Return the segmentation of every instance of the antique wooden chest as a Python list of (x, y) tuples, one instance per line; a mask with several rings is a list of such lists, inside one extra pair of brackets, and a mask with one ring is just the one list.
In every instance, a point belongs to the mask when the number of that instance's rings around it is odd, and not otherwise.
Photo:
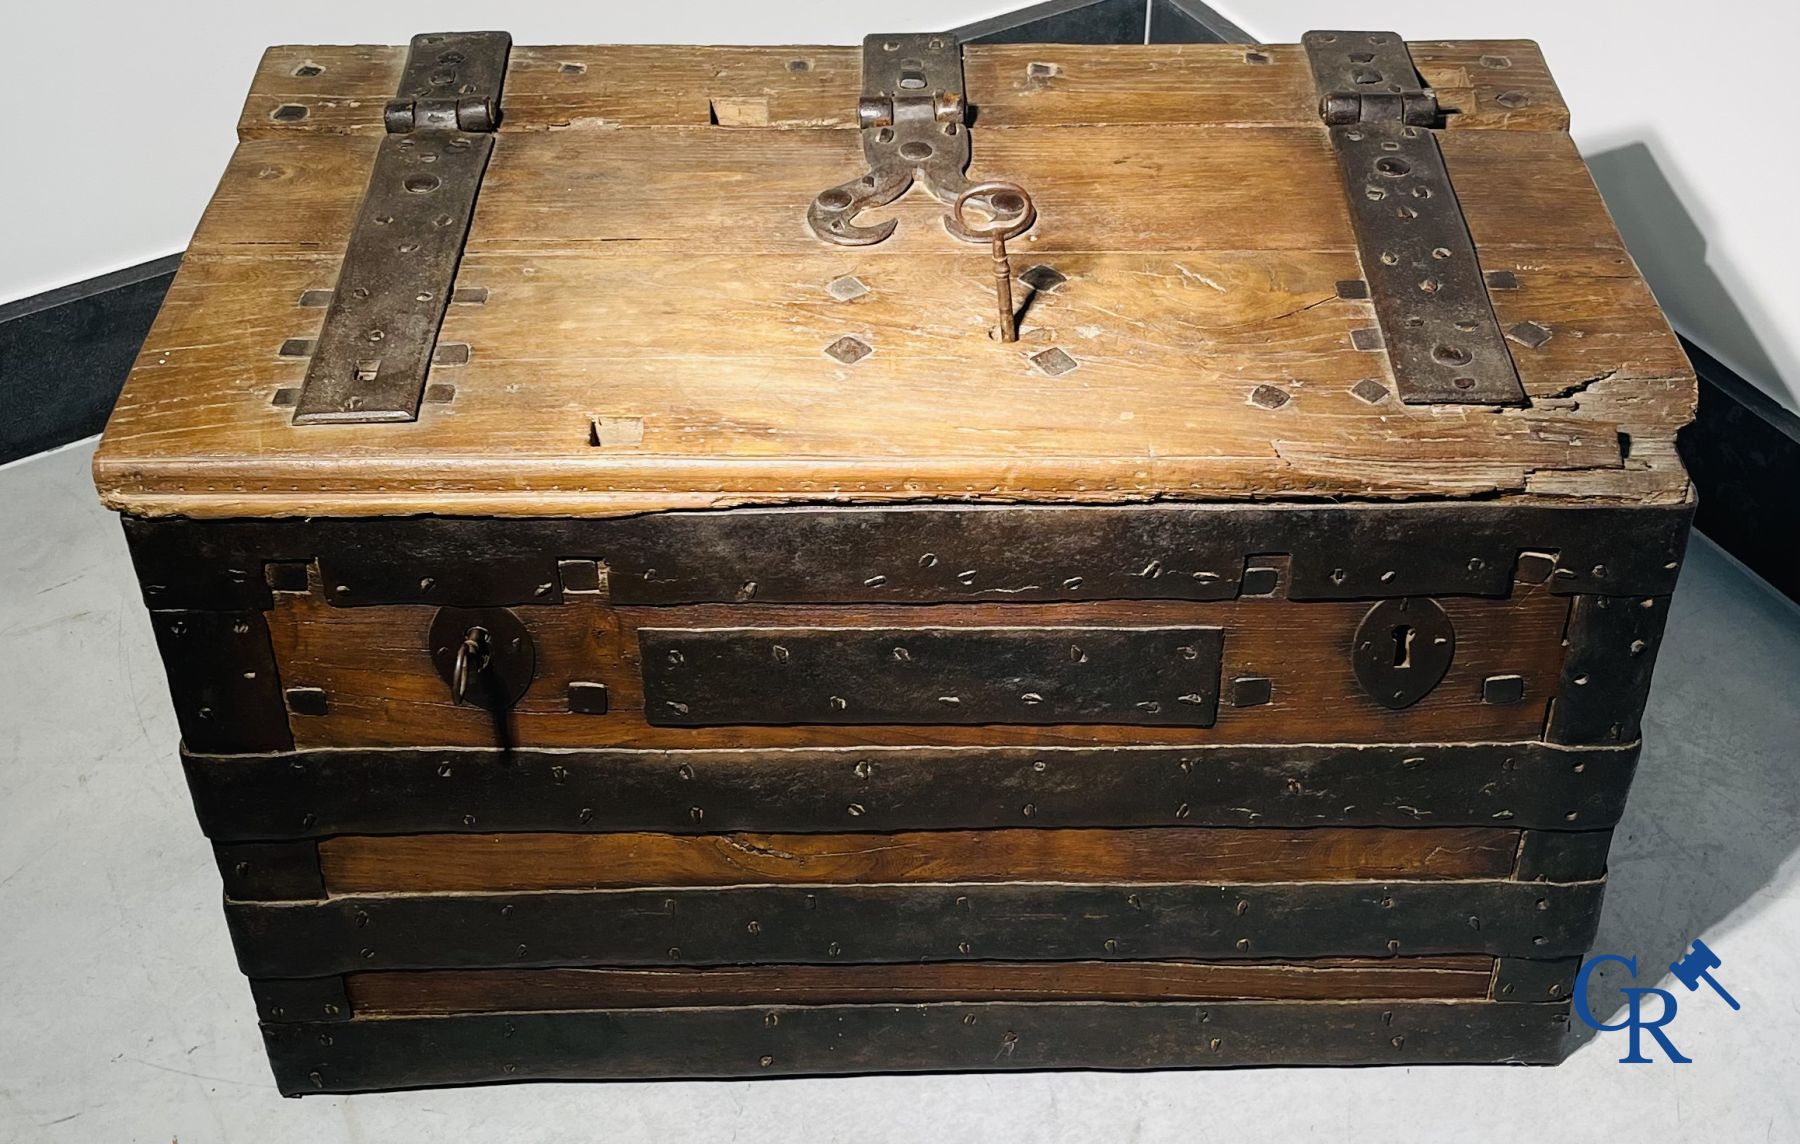
[(1609, 841), (1638, 756), (1639, 721), (1693, 503), (1672, 439), (1694, 406), (1694, 379), (1566, 135), (1566, 108), (1530, 42), (1404, 43), (1389, 33), (1333, 32), (1282, 46), (959, 46), (951, 36), (874, 36), (861, 48), (513, 47), (502, 33), (426, 35), (402, 46), (271, 49), (241, 115), (239, 144), (114, 414), (95, 464), (102, 497), (121, 513), (183, 731), (185, 769), (281, 1091), (294, 1094), (501, 1080), (998, 1069), (1559, 1060), (1574, 971), (1596, 928)]

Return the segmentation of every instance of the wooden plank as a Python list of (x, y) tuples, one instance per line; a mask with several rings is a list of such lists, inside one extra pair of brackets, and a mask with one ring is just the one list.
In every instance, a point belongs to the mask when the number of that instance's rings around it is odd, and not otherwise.
[[(989, 288), (968, 260), (943, 257), (883, 274), (845, 263), (881, 292), (850, 312), (832, 304), (808, 267), (723, 258), (693, 263), (725, 285), (707, 297), (672, 279), (670, 293), (633, 292), (661, 272), (636, 258), (581, 269), (562, 259), (542, 274), (514, 258), (471, 258), (463, 280), (488, 283), (487, 306), (453, 307), (442, 340), (473, 346), (469, 366), (434, 370), (434, 380), (457, 386), (455, 404), (431, 407), (402, 434), (369, 426), (292, 428), (272, 397), (304, 375), (305, 359), (279, 356), (286, 341), (315, 334), (319, 314), (296, 301), (331, 278), (324, 263), (283, 263), (280, 280), (238, 261), (214, 264), (174, 290), (155, 346), (180, 346), (138, 368), (147, 385), (126, 395), (115, 417), (131, 423), (101, 465), (135, 491), (158, 487), (213, 488), (247, 506), (311, 487), (324, 495), (350, 481), (436, 489), (438, 497), (503, 484), (548, 490), (575, 480), (602, 496), (634, 488), (776, 490), (832, 484), (846, 491), (888, 488), (903, 463), (909, 485), (949, 491), (977, 479), (1060, 497), (1087, 479), (1091, 496), (1120, 499), (1172, 483), (1250, 496), (1288, 490), (1397, 492), (1422, 486), (1522, 486), (1528, 474), (1556, 470), (1578, 475), (1621, 465), (1617, 433), (1654, 443), (1671, 405), (1685, 400), (1679, 382), (1638, 380), (1675, 365), (1632, 315), (1656, 315), (1643, 287), (1597, 277), (1540, 289), (1541, 277), (1501, 305), (1508, 320), (1537, 320), (1555, 333), (1538, 351), (1520, 350), (1529, 388), (1551, 397), (1601, 379), (1627, 400), (1593, 418), (1580, 398), (1512, 416), (1363, 402), (1351, 389), (1386, 366), (1380, 354), (1347, 351), (1354, 330), (1373, 327), (1366, 303), (1331, 301), (1333, 275), (1356, 273), (1353, 264), (1315, 258), (1306, 268), (1257, 256), (1176, 260), (1217, 283), (1290, 273), (1293, 283), (1252, 310), (1183, 313), (1179, 275), (1134, 259), (1082, 255), (1057, 261), (1100, 294), (1050, 294), (1032, 305), (1040, 325), (1027, 353), (1065, 345), (1085, 381), (1061, 396), (1028, 356), (1014, 356), (984, 387), (971, 389), (955, 364)], [(1147, 360), (1135, 338), (1102, 332), (1107, 290), (1130, 279), (1164, 283), (1144, 317), (1166, 324), (1208, 323), (1205, 339)], [(961, 308), (908, 331), (931, 264)], [(1179, 402), (1166, 397), (1188, 371), (1239, 372), (1261, 338), (1261, 367), (1243, 380), (1194, 388)], [(533, 359), (526, 327), (549, 316), (572, 331), (555, 359)], [(864, 339), (877, 352), (848, 370), (821, 352), (845, 333)], [(378, 453), (347, 453), (320, 468), (324, 437), (348, 444), (367, 430), (388, 441)], [(635, 427), (629, 444), (595, 448), (590, 437), (595, 417)], [(216, 303), (263, 310), (210, 343)], [(1269, 377), (1291, 400), (1273, 413), (1246, 402)], [(943, 413), (919, 432), (893, 433), (891, 426), (916, 422), (923, 402)], [(777, 368), (793, 382), (780, 388), (755, 384), (758, 369)], [(760, 292), (773, 273), (793, 286), (779, 302)], [(693, 351), (673, 354), (673, 326), (693, 332)], [(476, 473), (470, 462), (502, 446), (506, 457)], [(208, 459), (189, 458), (197, 434), (212, 442)], [(1001, 400), (1010, 399), (1010, 423), (998, 423)], [(531, 386), (509, 383), (530, 369)]]
[(1460, 40), (1456, 41), (1412, 41), (1408, 45), (1415, 64), (1428, 85), (1435, 90), (1450, 132), (1471, 128), (1565, 131), (1570, 127), (1570, 113), (1537, 43), (1529, 40)]
[(241, 969), (250, 977), (312, 977), (373, 970), (790, 963), (830, 964), (981, 960), (1133, 960), (1468, 954), (1552, 959), (1582, 954), (1593, 938), (1604, 881), (1557, 883), (1498, 878), (1328, 882), (1079, 884), (1063, 882), (745, 885), (510, 892), (345, 895), (318, 901), (260, 902), (227, 900), (226, 911)]
[[(1337, 299), (1336, 284), (1359, 274), (1322, 129), (1195, 129), (1194, 147), (1171, 148), (1158, 128), (993, 128), (986, 156), (1038, 192), (1041, 220), (1015, 260), (1052, 266), (1070, 281), (1030, 302), (1019, 347), (986, 340), (992, 289), (982, 257), (945, 248), (936, 206), (917, 196), (897, 204), (902, 230), (878, 248), (830, 252), (794, 225), (797, 205), (859, 161), (853, 135), (838, 131), (733, 132), (691, 127), (632, 131), (596, 150), (573, 133), (512, 136), (496, 152), (460, 281), (488, 292), (485, 306), (452, 306), (441, 340), (470, 347), (469, 365), (433, 370), (455, 397), (405, 427), (292, 427), (271, 397), (304, 374), (304, 358), (280, 356), (286, 342), (315, 336), (321, 310), (298, 305), (305, 292), (329, 289), (374, 141), (302, 134), (246, 143), (228, 171), (113, 420), (96, 472), (115, 507), (236, 513), (440, 511), (462, 499), (484, 511), (602, 513), (826, 496), (863, 499), (969, 494), (1079, 500), (1203, 497), (1482, 495), (1511, 490), (1678, 500), (1687, 486), (1669, 442), (1692, 411), (1693, 381), (1566, 137), (1554, 132), (1452, 131), (1443, 144), (1487, 269), (1513, 272), (1519, 289), (1494, 291), (1503, 328), (1535, 327), (1512, 345), (1534, 408), (1500, 413), (1364, 402), (1351, 391), (1363, 379), (1386, 380), (1386, 359), (1353, 339), (1374, 324), (1367, 301)], [(848, 334), (875, 351), (849, 367), (823, 352)], [(1065, 353), (1077, 369), (1052, 378), (1031, 354)], [(839, 303), (825, 287), (847, 276), (869, 292)], [(1273, 411), (1249, 400), (1268, 384), (1287, 402)], [(694, 184), (731, 188), (728, 194), (693, 196)], [(595, 418), (631, 432), (599, 435)]]
[(1333, 881), (1401, 877), (1414, 879), (1501, 876), (1511, 873), (1519, 847), (1518, 830), (1475, 827), (1397, 829), (1319, 828), (1300, 830), (1166, 827), (1110, 830), (1036, 829), (838, 834), (469, 834), (338, 836), (317, 844), (328, 894), (539, 891), (650, 886), (685, 887), (778, 884), (1056, 881), (1070, 883), (1215, 881), (1222, 882)]
[[(862, 77), (860, 48), (815, 46), (753, 47), (670, 45), (517, 46), (512, 49), (505, 86), (503, 132), (522, 132), (623, 126), (826, 127), (853, 130)], [(1317, 120), (1317, 99), (1305, 57), (1298, 45), (1122, 45), (972, 44), (964, 47), (965, 86), (981, 127), (1060, 123), (1307, 125)], [(239, 119), (239, 138), (318, 133), (381, 134), (381, 108), (395, 91), (405, 47), (290, 45), (271, 48), (264, 56)], [(1516, 41), (1414, 42), (1413, 60), (1449, 110), (1449, 128), (1566, 129), (1568, 114), (1535, 43)]]
[[(1542, 585), (1524, 585), (1508, 600), (1445, 598), (1442, 602), (1457, 630), (1457, 655), (1444, 680), (1415, 706), (1392, 712), (1363, 692), (1346, 649), (1369, 606), (1366, 601), (1298, 603), (1255, 597), (1213, 602), (820, 606), (805, 609), (759, 604), (613, 609), (594, 597), (571, 597), (560, 607), (518, 609), (536, 646), (536, 679), (501, 727), (483, 709), (456, 706), (430, 658), (427, 632), (436, 608), (424, 605), (335, 608), (317, 594), (279, 594), (268, 618), (284, 687), (319, 687), (328, 694), (328, 714), (291, 719), (295, 742), (302, 747), (405, 746), (427, 743), (451, 746), (698, 748), (918, 745), (1092, 746), (1097, 743), (1189, 745), (1205, 743), (1514, 741), (1540, 737), (1551, 683), (1559, 677), (1568, 602)], [(1272, 680), (1271, 703), (1240, 707), (1222, 702), (1212, 727), (1054, 725), (1009, 727), (1002, 736), (984, 726), (786, 726), (656, 727), (646, 721), (637, 628), (781, 626), (795, 624), (862, 627), (1137, 625), (1219, 627), (1226, 631), (1221, 679), (1256, 676)], [(576, 681), (604, 683), (609, 693), (609, 713), (598, 718), (570, 714), (567, 686)], [(1512, 705), (1484, 702), (1482, 680), (1502, 673), (1524, 676), (1527, 700)]]
[(1200, 1003), (1011, 1003), (890, 1006), (739, 1007), (399, 1018), (263, 1026), (278, 1085), (287, 1096), (500, 1081), (808, 1075), (1083, 1068), (1127, 1069), (1295, 1065), (1558, 1062), (1563, 1058), (1569, 1005), (1449, 1001), (1242, 1001)]
[[(945, 208), (918, 191), (892, 207), (901, 227), (884, 243), (847, 252), (824, 246), (796, 221), (814, 194), (863, 168), (856, 134), (812, 129), (768, 133), (670, 127), (617, 133), (599, 148), (579, 131), (504, 137), (496, 146), (469, 241), (469, 252), (570, 253), (628, 241), (633, 251), (803, 254), (817, 263), (835, 257), (875, 258), (961, 251), (979, 266), (978, 252), (949, 240), (937, 224)], [(1038, 222), (1016, 245), (1020, 252), (1355, 251), (1333, 157), (1323, 127), (1186, 127), (1178, 133), (1146, 125), (1034, 125), (989, 130), (973, 173), (1000, 172), (1027, 185), (1037, 204)], [(340, 253), (373, 158), (375, 138), (287, 136), (240, 145), (194, 238), (194, 253), (228, 253), (247, 245), (274, 248), (263, 253)], [(1560, 132), (1445, 133), (1442, 148), (1478, 245), (1623, 248), (1572, 142)]]
[(1496, 961), (1482, 956), (1385, 959), (1322, 959), (1305, 962), (992, 962), (873, 966), (727, 966), (703, 968), (634, 968), (375, 972), (350, 975), (345, 981), (351, 1006), (358, 1017), (440, 1016), (497, 1011), (520, 1012), (731, 1005), (912, 1004), (951, 1002), (1115, 1001), (1481, 998), (1487, 995)]
[(314, 837), (335, 834), (526, 831), (812, 831), (1134, 826), (1411, 826), (1500, 825), (1529, 829), (1608, 827), (1619, 819), (1637, 756), (1637, 746), (1571, 749), (1533, 743), (1456, 745), (971, 748), (794, 748), (740, 751), (393, 749), (313, 751), (267, 755), (183, 756), (201, 828), (216, 841)]

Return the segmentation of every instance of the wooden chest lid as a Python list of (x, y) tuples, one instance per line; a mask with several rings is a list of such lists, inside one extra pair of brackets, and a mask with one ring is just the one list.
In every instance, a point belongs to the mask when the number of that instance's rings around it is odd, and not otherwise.
[(117, 406), (96, 459), (96, 481), (111, 507), (145, 515), (598, 515), (747, 504), (952, 500), (1087, 502), (1516, 497), (1664, 503), (1688, 496), (1673, 437), (1693, 412), (1695, 381), (1566, 133), (1567, 113), (1535, 44), (1513, 41), (1411, 44), (1412, 58), (1446, 114), (1437, 137), (1528, 404), (1405, 404), (1397, 397), (1308, 57), (1299, 45), (966, 45), (964, 63), (975, 178), (1002, 175), (1031, 189), (1038, 219), (1009, 245), (1024, 311), (1018, 343), (997, 341), (992, 260), (943, 229), (944, 206), (918, 188), (872, 217), (899, 221), (891, 239), (861, 248), (822, 243), (805, 222), (813, 196), (866, 170), (857, 117), (862, 51), (837, 47), (513, 47), (498, 129), (416, 421), (295, 425), (294, 411), (408, 51), (400, 47), (280, 47), (267, 52), (239, 122), (240, 141)]

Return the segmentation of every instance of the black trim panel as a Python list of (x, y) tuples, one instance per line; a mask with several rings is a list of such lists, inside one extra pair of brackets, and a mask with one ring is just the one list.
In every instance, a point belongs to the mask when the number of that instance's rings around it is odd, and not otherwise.
[(102, 429), (173, 279), (180, 255), (173, 255), (0, 306), (0, 405), (7, 413), (0, 421), (0, 463), (15, 460), (98, 433)]
[(1700, 379), (1698, 416), (1678, 437), (1679, 452), (1701, 495), (1696, 527), (1788, 598), (1800, 602), (1800, 495), (1800, 416), (1771, 399), (1696, 345), (1682, 341)]

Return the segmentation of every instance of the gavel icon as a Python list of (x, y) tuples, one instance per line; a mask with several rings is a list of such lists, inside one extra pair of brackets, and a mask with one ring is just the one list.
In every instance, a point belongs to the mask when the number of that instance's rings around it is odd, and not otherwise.
[(1702, 941), (1694, 938), (1691, 951), (1670, 964), (1670, 969), (1673, 976), (1691, 991), (1697, 991), (1701, 981), (1705, 981), (1733, 1010), (1742, 1009), (1740, 1005), (1712, 976), (1710, 970), (1722, 967), (1722, 960)]

